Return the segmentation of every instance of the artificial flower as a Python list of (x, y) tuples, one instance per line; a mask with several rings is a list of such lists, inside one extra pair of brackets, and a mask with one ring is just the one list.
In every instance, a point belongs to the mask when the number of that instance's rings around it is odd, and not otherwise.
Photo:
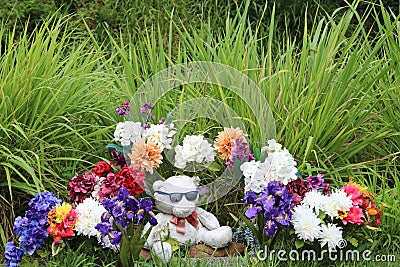
[(78, 235), (82, 235), (90, 237), (99, 235), (98, 230), (94, 228), (97, 224), (101, 222), (101, 218), (102, 214), (106, 211), (104, 207), (97, 201), (92, 198), (86, 198), (83, 202), (77, 205), (76, 210), (78, 219), (75, 225), (75, 229)]
[(295, 161), (293, 157), (286, 148), (282, 149), (282, 145), (278, 143), (273, 139), (268, 141), (268, 146), (262, 148), (261, 151), (267, 151), (267, 157), (264, 163), (266, 165), (265, 167), (268, 171), (265, 176), (271, 181), (279, 181), (286, 185), (291, 181), (298, 179), (297, 175), (298, 171), (296, 167), (297, 163)]
[(129, 115), (130, 111), (130, 105), (129, 101), (124, 101), (123, 105), (121, 106), (123, 107), (118, 107), (116, 108), (116, 112), (121, 116), (125, 116)]
[(158, 146), (162, 150), (167, 149), (171, 149), (171, 144), (173, 135), (177, 132), (174, 130), (174, 126), (173, 124), (167, 125), (163, 123), (160, 124), (152, 124), (145, 130), (143, 135), (146, 141), (150, 140)]
[(327, 225), (322, 224), (321, 227), (321, 234), (319, 238), (321, 245), (321, 247), (324, 247), (327, 243), (328, 248), (330, 251), (334, 251), (339, 244), (340, 241), (343, 240), (342, 235), (342, 228), (330, 223)]
[(301, 203), (306, 206), (315, 211), (315, 212), (318, 216), (320, 210), (323, 210), (323, 212), (326, 205), (326, 202), (330, 201), (328, 196), (323, 195), (320, 191), (314, 190), (310, 190), (312, 191), (307, 192), (304, 197)]
[(25, 253), (23, 249), (16, 246), (15, 246), (14, 242), (8, 242), (6, 243), (5, 256), (4, 263), (6, 267), (17, 267), (22, 260), (22, 258)]
[(214, 161), (215, 153), (210, 143), (201, 135), (187, 135), (183, 141), (183, 145), (179, 145), (175, 147), (175, 161), (174, 166), (183, 170), (189, 162), (205, 163), (209, 163)]
[(291, 222), (293, 225), (295, 232), (299, 239), (306, 241), (310, 241), (312, 242), (320, 237), (321, 233), (321, 229), (320, 225), (322, 221), (317, 216), (312, 209), (305, 205), (297, 205), (294, 209)]
[(332, 218), (339, 216), (339, 211), (349, 211), (349, 210), (353, 205), (351, 198), (343, 191), (338, 189), (336, 189), (329, 195), (327, 200), (324, 203), (323, 209), (322, 209), (326, 214)]
[(116, 127), (116, 129), (114, 133), (114, 140), (120, 142), (122, 146), (129, 146), (133, 143), (134, 143), (139, 139), (142, 137), (142, 133), (143, 131), (142, 126), (140, 122), (124, 121), (126, 122), (119, 122)]
[[(247, 144), (247, 142), (245, 138), (244, 139), (243, 131), (239, 128), (234, 128), (230, 127), (232, 128), (224, 128), (224, 130), (218, 133), (218, 135), (214, 142), (214, 147), (217, 151), (219, 157), (224, 160), (229, 160), (232, 156), (232, 150), (234, 146), (239, 147), (243, 144)], [(238, 143), (234, 141), (238, 140), (239, 140)]]
[(110, 163), (108, 163), (105, 161), (99, 161), (96, 165), (96, 166), (92, 171), (96, 176), (101, 177), (106, 175), (110, 172), (112, 171), (112, 167)]
[(90, 172), (86, 172), (84, 175), (80, 174), (78, 174), (75, 176), (68, 182), (67, 187), (68, 192), (71, 202), (81, 203), (82, 201), (91, 195), (97, 182), (96, 180), (96, 176), (94, 173)]
[(293, 205), (298, 205), (303, 199), (305, 195), (309, 190), (308, 186), (308, 182), (300, 178), (290, 182), (286, 185), (286, 187), (288, 190), (288, 192), (294, 196)]
[(158, 168), (161, 163), (163, 158), (161, 154), (162, 152), (161, 148), (157, 146), (158, 145), (149, 139), (146, 143), (142, 138), (133, 144), (131, 151), (128, 155), (131, 161), (131, 165), (137, 168), (142, 171), (147, 171), (153, 174), (153, 168)]

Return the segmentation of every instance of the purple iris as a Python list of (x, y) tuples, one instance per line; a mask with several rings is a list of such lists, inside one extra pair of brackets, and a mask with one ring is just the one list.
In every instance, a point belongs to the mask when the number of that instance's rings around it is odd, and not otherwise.
[(243, 200), (248, 206), (245, 214), (249, 219), (253, 219), (257, 217), (260, 212), (262, 212), (266, 223), (264, 229), (265, 232), (268, 236), (273, 237), (280, 226), (289, 226), (291, 218), (291, 213), (292, 203), (294, 198), (292, 194), (290, 194), (286, 188), (282, 187), (279, 182), (270, 182), (264, 189), (264, 191), (258, 194), (251, 192), (247, 192), (246, 196)]
[(103, 247), (107, 247), (103, 239), (108, 236), (111, 244), (116, 245), (121, 244), (123, 235), (121, 231), (126, 231), (128, 223), (133, 223), (137, 225), (143, 223), (144, 216), (148, 215), (150, 224), (156, 225), (157, 221), (152, 210), (152, 201), (149, 199), (140, 199), (140, 201), (130, 195), (127, 189), (121, 186), (115, 199), (108, 199), (106, 198), (101, 202), (107, 211), (101, 216), (101, 223), (96, 224), (96, 229), (101, 233), (101, 242)]
[(116, 112), (121, 116), (125, 116), (129, 114), (130, 112), (130, 103), (127, 101), (125, 101), (122, 106), (123, 107), (118, 107), (116, 108)]
[(6, 243), (5, 258), (4, 263), (6, 267), (17, 267), (21, 261), (24, 254), (25, 254), (23, 249), (15, 246), (14, 242), (8, 242)]

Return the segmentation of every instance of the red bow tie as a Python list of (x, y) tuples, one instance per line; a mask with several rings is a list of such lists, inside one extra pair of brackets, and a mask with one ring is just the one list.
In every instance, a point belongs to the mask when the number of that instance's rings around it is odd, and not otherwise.
[(194, 211), (192, 214), (185, 218), (180, 218), (176, 216), (173, 216), (170, 221), (174, 224), (176, 225), (176, 231), (179, 233), (183, 233), (183, 235), (186, 231), (185, 226), (185, 220), (187, 220), (191, 225), (197, 229), (199, 228), (198, 223), (199, 225), (199, 222), (197, 218), (197, 213)]

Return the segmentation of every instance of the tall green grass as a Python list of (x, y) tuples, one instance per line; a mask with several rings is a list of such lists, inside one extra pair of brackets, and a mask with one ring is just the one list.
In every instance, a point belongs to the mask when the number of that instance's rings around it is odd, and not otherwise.
[(8, 239), (15, 213), (21, 214), (20, 208), (24, 209), (27, 200), (36, 192), (50, 190), (62, 196), (66, 194), (66, 182), (80, 166), (90, 166), (88, 159), (104, 155), (105, 140), (109, 139), (112, 129), (108, 126), (116, 120), (111, 115), (116, 98), (110, 96), (110, 86), (112, 82), (106, 79), (101, 62), (103, 56), (101, 51), (91, 48), (87, 41), (76, 43), (71, 40), (72, 32), (64, 31), (68, 22), (60, 20), (50, 20), (45, 23), (30, 37), (26, 32), (15, 41), (14, 34), (0, 30), (1, 47), (0, 68), (0, 200), (1, 233), (5, 233), (2, 240)]

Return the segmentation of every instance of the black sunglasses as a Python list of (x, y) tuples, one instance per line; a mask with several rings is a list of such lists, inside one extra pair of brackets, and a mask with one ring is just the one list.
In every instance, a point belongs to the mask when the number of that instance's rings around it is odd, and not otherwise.
[(164, 195), (168, 195), (172, 203), (176, 203), (182, 200), (183, 196), (185, 196), (188, 201), (195, 201), (197, 198), (199, 192), (197, 191), (192, 191), (184, 193), (174, 192), (176, 193), (170, 193), (159, 191), (154, 191), (157, 193)]

